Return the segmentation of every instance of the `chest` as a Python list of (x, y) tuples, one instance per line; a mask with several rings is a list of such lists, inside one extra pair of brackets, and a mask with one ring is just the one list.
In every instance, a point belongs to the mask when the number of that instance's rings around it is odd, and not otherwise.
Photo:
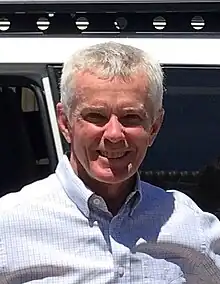
[[(9, 256), (7, 264), (11, 274), (16, 271), (16, 275), (20, 275), (22, 283), (55, 283), (130, 283), (134, 284), (139, 283), (159, 284), (166, 283), (196, 283), (199, 272), (197, 268), (198, 264), (201, 260), (201, 255), (198, 247), (191, 242), (190, 245), (190, 238), (186, 238), (180, 242), (175, 244), (172, 240), (179, 240), (173, 235), (167, 235), (165, 231), (157, 236), (155, 234), (149, 226), (141, 229), (142, 222), (131, 222), (123, 220), (115, 220), (111, 222), (104, 220), (90, 223), (85, 219), (76, 215), (74, 219), (52, 218), (50, 226), (48, 226), (48, 222), (38, 219), (37, 223), (33, 220), (21, 230), (16, 228), (12, 238), (7, 240), (7, 249)], [(203, 283), (202, 280), (197, 283)], [(188, 243), (188, 246), (183, 246)]]

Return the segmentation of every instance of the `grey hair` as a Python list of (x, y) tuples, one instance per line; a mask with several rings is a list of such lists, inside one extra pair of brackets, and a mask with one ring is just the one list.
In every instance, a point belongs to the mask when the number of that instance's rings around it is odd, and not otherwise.
[(61, 99), (64, 109), (65, 115), (70, 119), (74, 96), (75, 96), (74, 81), (74, 76), (81, 71), (88, 71), (97, 74), (99, 77), (104, 79), (117, 77), (121, 78), (125, 81), (129, 79), (133, 75), (139, 71), (146, 73), (146, 86), (149, 98), (151, 99), (155, 113), (162, 108), (163, 98), (163, 73), (160, 64), (147, 53), (142, 50), (129, 45), (113, 42), (107, 42), (90, 46), (90, 47), (80, 50), (72, 55), (68, 61), (64, 64), (62, 72), (60, 85)]

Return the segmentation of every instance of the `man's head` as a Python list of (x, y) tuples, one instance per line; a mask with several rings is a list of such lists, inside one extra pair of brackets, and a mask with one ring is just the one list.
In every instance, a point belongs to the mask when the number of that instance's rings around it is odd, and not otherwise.
[(87, 176), (92, 179), (106, 183), (120, 183), (128, 179), (136, 173), (145, 156), (148, 147), (151, 146), (160, 128), (163, 118), (162, 102), (163, 98), (163, 74), (160, 65), (142, 50), (122, 44), (110, 42), (89, 47), (74, 54), (64, 66), (61, 78), (61, 102), (57, 106), (59, 126), (64, 136), (71, 146), (71, 163), (75, 172), (81, 176)]

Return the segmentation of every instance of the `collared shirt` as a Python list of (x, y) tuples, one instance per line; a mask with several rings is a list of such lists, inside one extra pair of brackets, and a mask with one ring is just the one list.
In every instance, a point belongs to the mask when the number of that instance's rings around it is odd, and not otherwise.
[(81, 283), (92, 284), (117, 284), (179, 284), (183, 283), (196, 284), (220, 284), (220, 224), (216, 217), (208, 213), (202, 212), (190, 198), (177, 191), (166, 191), (138, 180), (136, 189), (128, 198), (116, 216), (111, 215), (103, 199), (90, 191), (74, 173), (66, 156), (58, 164), (56, 172), (45, 179), (24, 187), (19, 193), (11, 193), (0, 199), (0, 284), (22, 284), (26, 283), (69, 284)]

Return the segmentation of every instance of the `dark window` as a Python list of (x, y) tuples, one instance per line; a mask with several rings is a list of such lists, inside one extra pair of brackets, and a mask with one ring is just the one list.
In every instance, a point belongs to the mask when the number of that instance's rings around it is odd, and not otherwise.
[(167, 171), (198, 171), (220, 155), (220, 113), (219, 109), (220, 103), (220, 69), (194, 68), (171, 68), (165, 68), (165, 83), (166, 91), (164, 97), (165, 119), (161, 130), (152, 148), (149, 152), (143, 164), (143, 169), (156, 171), (160, 170)]
[(0, 165), (0, 196), (10, 192), (17, 191), (23, 186), (33, 181), (47, 176), (51, 171), (50, 159), (48, 153), (42, 113), (39, 101), (39, 87), (34, 85), (33, 82), (28, 83), (28, 79), (25, 79), (22, 85), (23, 78), (16, 79), (16, 77), (2, 76), (0, 79), (0, 91), (1, 107), (0, 116), (1, 128), (0, 151), (1, 162)]

